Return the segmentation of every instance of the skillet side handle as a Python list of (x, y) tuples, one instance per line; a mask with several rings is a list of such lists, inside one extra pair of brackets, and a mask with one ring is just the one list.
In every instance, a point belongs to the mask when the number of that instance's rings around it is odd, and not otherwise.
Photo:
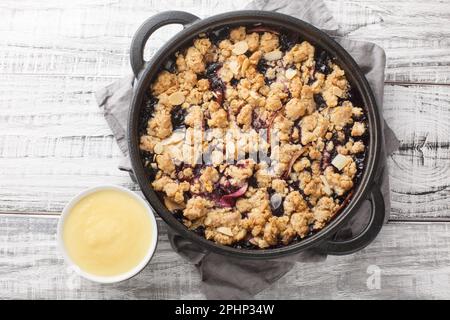
[(119, 170), (122, 171), (127, 172), (129, 175), (131, 179), (134, 183), (137, 183), (137, 180), (135, 175), (132, 169), (127, 167), (128, 168), (123, 167), (119, 165)]
[(181, 11), (165, 11), (155, 15), (146, 20), (139, 28), (134, 35), (131, 43), (130, 54), (130, 61), (133, 72), (136, 78), (139, 79), (139, 74), (142, 70), (145, 64), (143, 56), (145, 44), (149, 38), (155, 31), (163, 26), (171, 24), (181, 24), (185, 27), (190, 24), (200, 19), (200, 18), (192, 14)]
[(371, 206), (371, 215), (369, 223), (361, 233), (351, 239), (338, 241), (339, 240), (327, 240), (319, 249), (331, 255), (345, 255), (354, 253), (364, 248), (374, 240), (380, 231), (384, 223), (385, 215), (385, 205), (384, 200), (378, 185), (375, 185), (372, 190), (370, 198)]

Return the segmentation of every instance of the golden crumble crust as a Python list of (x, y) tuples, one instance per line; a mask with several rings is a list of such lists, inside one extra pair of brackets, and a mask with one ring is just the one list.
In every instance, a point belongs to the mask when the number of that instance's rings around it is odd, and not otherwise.
[(157, 96), (175, 86), (177, 86), (177, 76), (167, 71), (162, 71), (158, 76), (156, 80), (152, 86), (152, 91), (153, 95)]
[(212, 167), (206, 167), (202, 172), (199, 179), (202, 185), (202, 190), (203, 190), (210, 193), (213, 191), (214, 185), (215, 183), (219, 181), (220, 176), (216, 169)]
[(202, 34), (173, 56), (171, 62), (158, 73), (149, 88), (152, 103), (143, 117), (139, 143), (143, 164), (147, 171), (153, 188), (176, 218), (190, 230), (216, 243), (241, 248), (262, 249), (285, 245), (298, 241), (325, 227), (352, 195), (363, 171), (365, 155), (368, 145), (369, 129), (364, 107), (353, 91), (344, 71), (329, 54), (307, 41), (299, 40), (295, 42), (281, 31), (262, 26), (247, 27), (239, 26), (222, 32)]
[(290, 215), (295, 212), (303, 211), (307, 209), (307, 204), (305, 200), (303, 198), (299, 191), (291, 191), (286, 197), (284, 203), (284, 211), (286, 215)]
[(198, 49), (194, 47), (190, 47), (187, 51), (185, 59), (186, 61), (186, 66), (191, 70), (196, 73), (200, 73), (204, 71), (205, 71), (205, 63), (202, 58), (204, 58), (202, 54)]
[(164, 153), (161, 155), (157, 155), (156, 158), (156, 162), (161, 171), (169, 175), (175, 170), (175, 166), (173, 162), (171, 157), (170, 157), (169, 153)]
[(204, 198), (197, 196), (195, 196), (187, 201), (186, 206), (186, 207), (183, 212), (184, 217), (189, 220), (196, 220), (205, 217), (209, 210), (211, 208), (215, 205), (210, 201)]
[(279, 45), (279, 39), (277, 35), (273, 33), (268, 32), (264, 32), (261, 37), (260, 42), (259, 48), (265, 53), (271, 52), (276, 49)]
[(171, 117), (170, 113), (164, 110), (156, 112), (154, 117), (148, 122), (147, 133), (150, 135), (160, 139), (163, 139), (169, 136), (172, 132), (172, 128)]
[(156, 180), (152, 184), (153, 188), (157, 191), (162, 191), (172, 200), (176, 203), (184, 203), (184, 192), (189, 191), (189, 183), (185, 182), (179, 183), (166, 176), (162, 176), (162, 177)]
[(229, 245), (244, 238), (247, 232), (245, 228), (241, 227), (241, 215), (238, 211), (234, 211), (230, 209), (215, 209), (209, 211), (206, 215), (204, 222), (206, 228), (205, 232), (205, 236), (207, 239), (211, 239), (220, 244)]

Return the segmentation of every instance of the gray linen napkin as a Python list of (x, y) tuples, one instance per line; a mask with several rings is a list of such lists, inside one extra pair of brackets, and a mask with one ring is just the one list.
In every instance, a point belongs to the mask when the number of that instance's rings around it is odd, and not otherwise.
[[(256, 294), (269, 286), (289, 271), (296, 262), (316, 262), (326, 260), (326, 254), (311, 249), (291, 256), (267, 261), (259, 261), (231, 258), (209, 252), (169, 230), (169, 239), (174, 250), (182, 256), (196, 265), (201, 274), (202, 282), (202, 289), (206, 297), (210, 299), (242, 299), (251, 298)], [(127, 116), (133, 91), (133, 76), (128, 76), (96, 92), (97, 101), (103, 112), (125, 157), (118, 167), (130, 171), (126, 139)], [(310, 23), (323, 30), (332, 36), (337, 34), (338, 26), (324, 2), (320, 0), (282, 0), (276, 1), (256, 0), (247, 5), (246, 9), (273, 11), (291, 15)], [(353, 41), (338, 37), (334, 37), (353, 57), (362, 69), (373, 90), (379, 108), (382, 108), (384, 83), (385, 54), (383, 49), (374, 44), (366, 42)], [(339, 233), (338, 238), (342, 239), (358, 233), (367, 222), (370, 215), (370, 204), (366, 200), (358, 211), (360, 211), (344, 230)], [(398, 141), (390, 128), (384, 123), (384, 132), (385, 146), (382, 151), (384, 161), (398, 146)], [(379, 179), (386, 206), (386, 220), (389, 216), (390, 210), (390, 199), (388, 173), (386, 168)]]

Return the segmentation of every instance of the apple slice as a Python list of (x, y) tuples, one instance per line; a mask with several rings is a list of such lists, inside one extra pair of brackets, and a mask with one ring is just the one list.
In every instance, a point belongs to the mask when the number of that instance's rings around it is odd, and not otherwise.
[(341, 171), (341, 170), (351, 162), (351, 158), (350, 157), (339, 154), (332, 160), (331, 164), (339, 170)]

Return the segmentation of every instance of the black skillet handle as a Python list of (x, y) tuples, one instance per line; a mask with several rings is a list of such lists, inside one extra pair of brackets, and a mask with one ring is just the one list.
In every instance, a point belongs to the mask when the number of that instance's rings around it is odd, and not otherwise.
[(158, 29), (163, 26), (171, 24), (181, 24), (184, 26), (191, 24), (200, 18), (192, 14), (181, 11), (166, 11), (157, 14), (151, 17), (144, 22), (135, 33), (131, 43), (130, 54), (130, 61), (133, 72), (136, 78), (137, 78), (145, 63), (143, 56), (145, 44), (151, 35)]
[(368, 224), (363, 231), (351, 239), (345, 240), (328, 240), (327, 242), (320, 246), (320, 250), (323, 250), (327, 253), (333, 255), (344, 255), (351, 254), (364, 248), (374, 240), (380, 231), (383, 225), (385, 217), (385, 205), (384, 200), (378, 185), (375, 185), (372, 190), (370, 198), (371, 206), (371, 216)]

